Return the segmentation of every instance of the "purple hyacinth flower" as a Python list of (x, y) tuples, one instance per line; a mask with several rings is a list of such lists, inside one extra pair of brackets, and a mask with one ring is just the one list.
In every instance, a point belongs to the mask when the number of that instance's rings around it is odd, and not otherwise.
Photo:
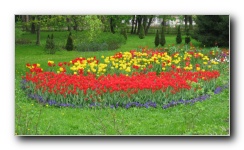
[(222, 88), (221, 87), (217, 87), (214, 92), (216, 94), (220, 93), (222, 90)]

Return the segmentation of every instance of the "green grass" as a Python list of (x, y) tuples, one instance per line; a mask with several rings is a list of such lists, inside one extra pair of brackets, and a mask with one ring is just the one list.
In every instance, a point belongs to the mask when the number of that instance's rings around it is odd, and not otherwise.
[[(34, 45), (35, 39), (35, 35), (25, 34), (22, 37), (31, 39), (33, 44), (25, 45), (16, 45), (15, 54), (15, 131), (16, 135), (230, 135), (229, 110), (229, 89), (225, 89), (222, 93), (215, 95), (203, 102), (199, 102), (193, 105), (181, 105), (171, 108), (165, 110), (160, 107), (156, 108), (132, 108), (127, 110), (120, 108), (115, 110), (110, 108), (104, 109), (95, 108), (91, 109), (85, 108), (81, 109), (75, 108), (61, 108), (39, 105), (37, 102), (27, 98), (27, 97), (20, 87), (21, 76), (24, 75), (26, 70), (25, 65), (27, 63), (40, 63), (42, 67), (47, 66), (47, 61), (50, 60), (57, 62), (69, 61), (79, 56), (88, 57), (95, 56), (99, 57), (102, 55), (108, 56), (120, 51), (126, 51), (139, 48), (137, 46), (147, 46), (153, 48), (154, 46), (154, 35), (150, 35), (143, 39), (139, 39), (138, 36), (130, 35), (128, 37), (127, 43), (117, 50), (112, 51), (90, 52), (80, 52), (74, 51), (68, 52), (63, 50), (57, 51), (55, 55), (45, 54), (43, 50), (44, 45), (48, 32), (41, 32), (41, 46)], [(61, 43), (66, 41), (67, 32), (54, 32), (54, 37)], [(175, 43), (175, 36), (166, 36), (166, 45)], [(192, 40), (195, 46), (200, 46), (200, 43)]]

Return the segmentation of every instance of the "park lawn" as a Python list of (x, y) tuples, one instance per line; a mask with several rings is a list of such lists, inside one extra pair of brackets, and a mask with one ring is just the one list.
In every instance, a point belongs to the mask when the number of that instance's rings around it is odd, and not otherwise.
[[(227, 89), (219, 94), (214, 95), (209, 99), (203, 102), (198, 102), (193, 105), (181, 105), (171, 108), (165, 110), (161, 107), (145, 109), (147, 108), (135, 108), (127, 109), (121, 108), (117, 109), (105, 108), (107, 109), (91, 108), (93, 109), (85, 108), (81, 109), (75, 108), (63, 108), (48, 106), (49, 105), (43, 106), (32, 100), (27, 98), (27, 97), (20, 87), (21, 76), (25, 75), (26, 69), (25, 67), (26, 63), (39, 63), (45, 69), (48, 60), (52, 60), (56, 62), (60, 62), (69, 61), (77, 57), (88, 57), (95, 56), (99, 58), (103, 55), (108, 56), (120, 51), (122, 52), (146, 46), (154, 49), (154, 35), (150, 35), (143, 39), (139, 39), (138, 36), (132, 35), (128, 35), (128, 39), (125, 45), (122, 45), (119, 49), (111, 51), (89, 52), (82, 52), (74, 51), (68, 52), (61, 49), (53, 55), (47, 54), (43, 51), (47, 35), (52, 33), (48, 32), (41, 32), (41, 46), (35, 46), (35, 35), (27, 34), (22, 36), (32, 40), (32, 44), (26, 45), (16, 45), (15, 50), (15, 134), (18, 135), (230, 135), (229, 110), (229, 90)], [(55, 38), (57, 38), (57, 43), (65, 45), (66, 37), (69, 32), (53, 32)], [(166, 36), (167, 45), (171, 45), (175, 43), (175, 36)], [(195, 46), (200, 46), (199, 42), (192, 40)]]

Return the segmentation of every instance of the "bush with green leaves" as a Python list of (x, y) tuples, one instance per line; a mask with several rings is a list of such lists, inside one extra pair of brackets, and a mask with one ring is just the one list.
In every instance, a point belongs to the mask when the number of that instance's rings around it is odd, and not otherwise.
[(117, 49), (122, 45), (126, 43), (126, 40), (123, 35), (120, 34), (105, 33), (101, 34), (97, 39), (96, 42), (101, 43), (107, 43), (108, 45), (108, 50), (113, 50)]
[(45, 48), (47, 53), (50, 54), (55, 54), (56, 50), (55, 52), (55, 46), (53, 34), (52, 33), (51, 37), (48, 35), (46, 42)]
[(88, 42), (83, 42), (77, 45), (77, 51), (96, 51), (103, 50), (101, 51), (105, 50), (108, 50), (108, 44), (106, 43), (102, 43)]
[(177, 44), (180, 44), (182, 41), (181, 33), (180, 26), (178, 26), (177, 34), (176, 41)]
[(81, 43), (77, 45), (77, 51), (91, 51), (108, 50), (113, 50), (117, 49), (122, 45), (126, 43), (126, 40), (122, 34), (113, 34), (109, 32), (110, 33), (103, 33), (101, 34), (95, 39), (91, 42), (88, 41), (83, 38), (81, 39)]
[(164, 46), (166, 42), (165, 37), (164, 31), (164, 27), (163, 26), (161, 32), (160, 45), (163, 46)]
[(144, 39), (145, 35), (145, 31), (143, 26), (142, 24), (140, 28), (139, 37), (140, 39)]
[(157, 30), (154, 43), (155, 43), (155, 46), (158, 47), (160, 41), (159, 36), (158, 30)]
[(66, 46), (65, 47), (67, 51), (72, 51), (74, 48), (73, 40), (71, 32), (70, 31), (69, 37), (68, 35)]

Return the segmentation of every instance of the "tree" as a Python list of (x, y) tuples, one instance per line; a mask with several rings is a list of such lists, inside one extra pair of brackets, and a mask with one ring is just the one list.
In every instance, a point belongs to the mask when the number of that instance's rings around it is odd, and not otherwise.
[(139, 35), (140, 40), (141, 39), (144, 39), (145, 35), (145, 31), (143, 25), (141, 24)]
[(133, 33), (134, 34), (136, 34), (137, 30), (138, 19), (136, 17), (135, 23), (135, 27)]
[(31, 31), (33, 34), (36, 33), (36, 45), (40, 45), (40, 37), (41, 27), (42, 27), (51, 28), (49, 27), (56, 29), (54, 28), (59, 28), (61, 29), (65, 24), (63, 20), (64, 17), (62, 16), (56, 15), (50, 16), (52, 15), (20, 15), (19, 18), (21, 18), (26, 31), (28, 31), (31, 26)]
[(227, 15), (200, 15), (202, 16), (197, 16), (195, 21), (198, 27), (193, 37), (194, 38), (199, 41), (202, 42), (203, 45), (210, 46), (229, 46), (229, 16)]
[(157, 30), (155, 38), (155, 42), (153, 43), (155, 43), (155, 47), (158, 47), (160, 39), (159, 41), (159, 35), (158, 30)]
[(66, 47), (66, 50), (71, 51), (74, 49), (73, 40), (71, 32), (70, 33), (67, 39), (66, 45), (65, 49)]
[(145, 31), (145, 35), (149, 34), (148, 33), (148, 31), (152, 22), (154, 16), (152, 15), (149, 16), (149, 21), (146, 27)]
[(36, 45), (40, 45), (40, 28), (41, 24), (40, 20), (40, 16), (37, 16), (36, 18), (36, 22), (37, 26), (36, 24), (37, 30), (37, 34)]
[(155, 16), (151, 15), (133, 15), (132, 18), (132, 23), (131, 34), (139, 34), (140, 32), (141, 25), (143, 25), (145, 33), (146, 36), (148, 32), (148, 31), (153, 20), (153, 17)]
[(170, 20), (172, 20), (172, 21), (177, 19), (173, 16), (171, 15), (159, 15), (158, 18), (162, 18), (162, 20), (161, 24), (164, 26), (166, 26), (166, 22)]
[(131, 22), (132, 25), (131, 32), (132, 35), (134, 32), (134, 28), (135, 20), (135, 16), (134, 14)]
[(113, 17), (111, 17), (110, 20), (110, 28), (112, 33), (114, 34), (115, 32), (115, 28), (114, 30), (115, 26), (115, 22)]
[(110, 22), (109, 23), (110, 27), (110, 31), (113, 33), (115, 33), (117, 29), (119, 29), (124, 28), (124, 24), (125, 24), (131, 19), (131, 15), (109, 15), (111, 16), (106, 16), (108, 17)]
[[(35, 23), (32, 21), (31, 21), (31, 33), (34, 34), (36, 33)], [(32, 19), (30, 20), (34, 20), (36, 18), (33, 16), (29, 17)]]
[(179, 44), (182, 42), (181, 32), (180, 27), (179, 25), (178, 28), (176, 40), (176, 43)]
[(192, 26), (193, 20), (193, 19), (192, 15), (190, 15), (188, 16), (189, 22), (189, 27), (191, 31), (193, 28), (193, 24)]
[(95, 15), (88, 15), (84, 17), (84, 26), (86, 27), (85, 29), (86, 37), (88, 41), (89, 42), (93, 41), (102, 31), (102, 23), (100, 19)]
[(163, 46), (164, 46), (166, 42), (165, 38), (164, 27), (163, 25), (162, 28), (161, 32), (160, 45)]
[(185, 32), (187, 28), (188, 16), (188, 15), (184, 15), (185, 27)]
[(139, 15), (137, 17), (137, 24), (138, 28), (136, 34), (140, 34), (142, 25), (142, 17), (143, 16)]

